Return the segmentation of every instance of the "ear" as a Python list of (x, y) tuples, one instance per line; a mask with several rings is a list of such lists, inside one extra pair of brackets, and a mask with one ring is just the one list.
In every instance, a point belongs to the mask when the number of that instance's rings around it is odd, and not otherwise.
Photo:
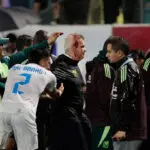
[(42, 58), (39, 62), (39, 65), (43, 67), (43, 60)]
[(120, 50), (117, 51), (119, 57), (120, 55), (120, 58), (123, 54), (124, 53)]
[(77, 44), (74, 40), (74, 43), (72, 45), (71, 51), (73, 54), (74, 55), (75, 55), (77, 47)]
[(110, 44), (107, 44), (107, 50), (113, 49), (112, 48), (112, 44), (108, 43)]

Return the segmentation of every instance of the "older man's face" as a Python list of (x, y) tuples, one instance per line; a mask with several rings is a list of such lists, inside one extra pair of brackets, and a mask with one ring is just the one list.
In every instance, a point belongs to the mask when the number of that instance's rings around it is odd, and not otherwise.
[(75, 49), (74, 53), (76, 57), (76, 60), (80, 61), (81, 60), (84, 58), (86, 50), (85, 43), (85, 41), (81, 38), (79, 39), (78, 39), (77, 43), (78, 41), (78, 43), (76, 47), (76, 51)]

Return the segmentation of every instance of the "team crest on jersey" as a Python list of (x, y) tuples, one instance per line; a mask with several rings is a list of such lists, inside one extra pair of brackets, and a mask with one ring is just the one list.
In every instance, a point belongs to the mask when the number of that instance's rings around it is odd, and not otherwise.
[(72, 69), (72, 72), (74, 76), (74, 77), (78, 77), (78, 72), (75, 68), (73, 71)]
[(104, 149), (108, 149), (109, 147), (109, 141), (107, 140), (108, 141), (104, 141), (102, 146)]

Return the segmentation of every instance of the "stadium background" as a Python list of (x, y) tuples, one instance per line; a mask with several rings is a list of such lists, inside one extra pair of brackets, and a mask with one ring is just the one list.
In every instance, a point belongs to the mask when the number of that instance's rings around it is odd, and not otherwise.
[(87, 50), (85, 59), (81, 61), (79, 65), (80, 65), (81, 71), (84, 77), (85, 77), (85, 65), (86, 61), (90, 60), (95, 56), (98, 54), (98, 53), (102, 48), (104, 42), (108, 37), (109, 36), (114, 35), (118, 35), (123, 37), (128, 40), (129, 44), (131, 45), (131, 49), (133, 49), (137, 48), (146, 51), (150, 49), (150, 41), (149, 43), (150, 35), (150, 26), (148, 25), (141, 25), (137, 24), (133, 25), (134, 24), (130, 25), (86, 25), (75, 25), (70, 27), (69, 25), (65, 26), (61, 26), (59, 25), (55, 26), (43, 25), (29, 25), (23, 28), (18, 30), (14, 30), (10, 31), (0, 32), (0, 36), (2, 37), (8, 33), (12, 32), (18, 34), (16, 35), (24, 34), (28, 34), (32, 36), (33, 36), (35, 32), (41, 29), (42, 29), (46, 30), (49, 34), (55, 31), (60, 31), (64, 32), (64, 35), (58, 39), (56, 44), (57, 54), (58, 55), (64, 52), (64, 40), (67, 35), (68, 34), (74, 32), (80, 33), (84, 35), (85, 37), (86, 44), (86, 48)]

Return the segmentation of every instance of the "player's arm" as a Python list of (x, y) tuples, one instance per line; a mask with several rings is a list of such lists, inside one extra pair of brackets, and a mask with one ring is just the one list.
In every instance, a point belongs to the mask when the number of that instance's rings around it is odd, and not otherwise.
[[(9, 59), (9, 64), (8, 62), (9, 68), (18, 63), (21, 63), (27, 59), (28, 59), (30, 52), (36, 48), (40, 49), (41, 48), (48, 48), (55, 42), (57, 38), (63, 34), (62, 32), (55, 32), (53, 33), (49, 36), (47, 42), (46, 40), (38, 44), (36, 44), (24, 49), (16, 54), (12, 55), (8, 58), (7, 59)], [(3, 58), (5, 59), (7, 58)]]

